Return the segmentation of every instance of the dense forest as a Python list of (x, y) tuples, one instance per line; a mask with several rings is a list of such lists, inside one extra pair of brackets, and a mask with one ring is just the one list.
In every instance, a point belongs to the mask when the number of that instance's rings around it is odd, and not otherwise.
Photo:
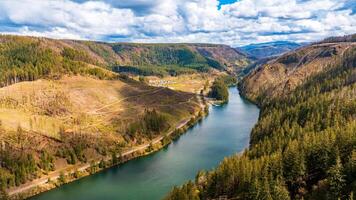
[(249, 62), (249, 59), (239, 51), (225, 45), (205, 44), (150, 44), (128, 43), (104, 43), (85, 41), (87, 42), (79, 42), (79, 44), (88, 47), (91, 52), (102, 59), (105, 63), (116, 71), (142, 75), (156, 75), (160, 76), (186, 74), (186, 73), (205, 72), (213, 69), (231, 71), (238, 71), (244, 64)]
[(351, 47), (343, 55), (341, 59), (336, 60), (322, 72), (310, 77), (287, 96), (273, 98), (265, 97), (260, 99), (261, 112), (258, 122), (252, 130), (250, 142), (250, 148), (241, 154), (226, 158), (215, 170), (208, 172), (203, 171), (198, 173), (194, 182), (189, 182), (180, 187), (175, 187), (166, 198), (172, 200), (197, 199), (240, 199), (277, 200), (300, 199), (353, 199), (356, 192), (356, 61), (356, 48)]
[(214, 98), (217, 100), (221, 101), (224, 103), (226, 103), (227, 102), (229, 97), (228, 86), (232, 86), (232, 85), (236, 84), (236, 78), (231, 76), (221, 76), (216, 79), (215, 80), (212, 85), (211, 88), (210, 92), (208, 94), (209, 97)]
[[(136, 134), (138, 134), (142, 137), (148, 137), (151, 139), (155, 136), (161, 133), (169, 128), (169, 125), (165, 116), (159, 113), (154, 109), (152, 110), (148, 110), (146, 109), (142, 119), (139, 120), (131, 124), (130, 125), (128, 129), (128, 133), (131, 137), (135, 137)], [(136, 138), (138, 138), (137, 135)]]
[(98, 67), (91, 67), (90, 64), (96, 64), (96, 61), (86, 54), (86, 52), (67, 47), (63, 48), (60, 53), (56, 52), (49, 48), (44, 47), (40, 41), (32, 38), (9, 36), (1, 36), (5, 38), (0, 44), (0, 87), (9, 85), (23, 81), (32, 81), (41, 78), (57, 78), (64, 74), (68, 75), (73, 74), (90, 75), (101, 79), (108, 78), (113, 78), (111, 74)]
[[(208, 65), (212, 67), (218, 68), (222, 68), (219, 63), (203, 56), (197, 52), (196, 52), (191, 49), (186, 45), (181, 44), (171, 45), (164, 44), (152, 45), (147, 44), (145, 45), (139, 45), (131, 44), (133, 45), (123, 44), (118, 43), (112, 45), (113, 49), (117, 54), (130, 56), (130, 64), (138, 66), (144, 66), (149, 64), (158, 66), (171, 65), (184, 66), (188, 66), (193, 68), (199, 65)], [(132, 50), (137, 50), (141, 47), (145, 47), (146, 51), (138, 51), (138, 54), (132, 54)]]
[(170, 75), (171, 76), (176, 76), (186, 74), (192, 74), (198, 72), (207, 72), (209, 71), (209, 67), (202, 65), (200, 69), (196, 68), (195, 69), (187, 67), (171, 66), (117, 66), (112, 69), (115, 71), (121, 73), (126, 73), (144, 76), (157, 76), (162, 77)]
[[(117, 43), (112, 45), (113, 50), (122, 57), (123, 57), (128, 61), (123, 61), (117, 62), (113, 65), (116, 70), (120, 72), (127, 72), (142, 75), (156, 75), (160, 76), (171, 75), (175, 76), (177, 75), (198, 72), (206, 72), (213, 68), (220, 70), (225, 70), (226, 64), (220, 62), (204, 54), (203, 55), (198, 51), (189, 45), (183, 44), (125, 44)], [(211, 46), (207, 46), (208, 49)]]

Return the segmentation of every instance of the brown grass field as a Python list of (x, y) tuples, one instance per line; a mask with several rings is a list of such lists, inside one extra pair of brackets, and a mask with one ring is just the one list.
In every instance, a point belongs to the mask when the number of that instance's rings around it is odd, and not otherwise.
[(59, 134), (61, 128), (68, 132), (84, 132), (96, 134), (99, 133), (112, 134), (119, 137), (124, 136), (128, 124), (136, 120), (143, 113), (145, 109), (156, 109), (167, 117), (172, 126), (177, 123), (183, 118), (192, 114), (197, 106), (195, 95), (183, 92), (176, 92), (167, 88), (159, 87), (153, 87), (133, 81), (111, 80), (99, 80), (87, 77), (76, 76), (72, 77), (64, 77), (59, 80), (39, 80), (31, 82), (24, 82), (5, 87), (0, 89), (0, 119), (4, 128), (8, 130), (15, 130), (20, 127), (27, 131), (35, 132), (54, 139), (60, 139)]
[[(157, 87), (165, 87), (169, 88), (173, 90), (186, 92), (198, 94), (200, 93), (201, 89), (203, 89), (205, 85), (210, 84), (212, 83), (215, 78), (225, 73), (222, 72), (214, 71), (215, 72), (207, 73), (198, 73), (185, 75), (175, 76), (167, 76), (162, 78), (154, 76), (149, 76), (145, 77), (149, 85)], [(134, 77), (135, 81), (139, 79), (139, 77)]]

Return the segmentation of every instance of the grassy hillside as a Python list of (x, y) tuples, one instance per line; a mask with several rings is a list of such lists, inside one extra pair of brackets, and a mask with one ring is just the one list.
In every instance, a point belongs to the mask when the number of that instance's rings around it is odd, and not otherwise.
[(194, 94), (173, 91), (169, 89), (153, 87), (129, 79), (111, 80), (103, 80), (80, 76), (64, 76), (57, 80), (49, 80), (41, 79), (34, 81), (17, 83), (0, 89), (0, 167), (0, 177), (1, 189), (19, 185), (56, 169), (60, 169), (69, 164), (88, 163), (112, 154), (118, 155), (128, 148), (149, 142), (154, 138), (173, 129), (185, 119), (189, 119), (200, 107)]
[[(195, 181), (173, 189), (166, 199), (215, 199), (219, 198), (230, 199), (263, 199), (276, 200), (299, 199), (352, 199), (356, 191), (356, 78), (356, 47), (351, 44), (344, 48), (339, 44), (332, 47), (344, 49), (341, 54), (319, 70), (315, 71), (300, 81), (293, 87), (286, 88), (282, 85), (283, 90), (288, 90), (282, 95), (275, 95), (275, 93), (261, 92), (257, 93), (254, 91), (265, 91), (266, 86), (274, 84), (275, 79), (263, 79), (263, 84), (255, 83), (256, 90), (244, 89), (245, 94), (258, 102), (261, 107), (260, 119), (251, 132), (250, 148), (241, 155), (235, 155), (225, 159), (217, 168), (209, 172), (200, 172), (196, 177)], [(256, 72), (246, 78), (240, 86), (244, 87), (251, 80), (262, 80), (263, 75)], [(280, 76), (280, 66), (269, 64), (260, 69), (275, 72), (274, 77)], [(301, 63), (300, 68), (308, 66), (309, 62)], [(311, 46), (307, 48), (317, 49), (320, 53), (320, 47)], [(330, 50), (331, 46), (324, 46), (325, 50)], [(298, 55), (299, 52), (293, 52), (292, 55)], [(285, 56), (279, 59), (284, 60)]]

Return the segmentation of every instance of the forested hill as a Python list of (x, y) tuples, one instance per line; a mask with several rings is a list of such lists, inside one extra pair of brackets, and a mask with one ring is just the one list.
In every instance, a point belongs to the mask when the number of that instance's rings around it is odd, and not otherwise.
[[(212, 69), (223, 70), (234, 72), (241, 70), (249, 61), (244, 54), (226, 45), (202, 44), (147, 44), (113, 43), (114, 44), (109, 44), (116, 58), (115, 64), (119, 66), (132, 66), (142, 70), (148, 67), (159, 69), (169, 69), (174, 70), (178, 73), (185, 72), (181, 69), (187, 69), (199, 71), (207, 71)], [(91, 46), (93, 51), (100, 55), (101, 52)], [(158, 73), (155, 71), (150, 72), (148, 69), (146, 73)], [(88, 43), (89, 46), (93, 43)]]
[[(176, 91), (163, 87), (154, 87), (147, 84), (143, 81), (136, 81), (121, 74), (113, 73), (110, 69), (109, 57), (100, 56), (89, 49), (88, 44), (95, 44), (103, 48), (111, 49), (111, 44), (77, 41), (55, 40), (41, 38), (10, 36), (0, 36), (0, 199), (7, 199), (7, 194), (11, 195), (11, 199), (23, 199), (36, 193), (67, 182), (116, 164), (160, 148), (171, 141), (170, 134), (177, 135), (176, 127), (181, 127), (195, 120), (195, 116), (204, 115), (197, 95), (189, 92)], [(52, 179), (43, 186), (41, 179)], [(58, 180), (54, 175), (59, 173), (63, 175)], [(201, 88), (205, 80), (195, 86)], [(75, 176), (71, 174), (73, 169), (84, 169), (75, 171)], [(122, 154), (132, 149), (132, 153)]]
[(105, 76), (99, 67), (105, 68), (110, 70), (115, 67), (120, 67), (129, 72), (139, 73), (143, 75), (165, 75), (170, 74), (175, 75), (181, 73), (191, 73), (199, 71), (208, 71), (214, 68), (218, 70), (236, 71), (248, 61), (244, 55), (237, 51), (225, 45), (195, 44), (141, 44), (119, 43), (105, 43), (88, 41), (56, 40), (43, 38), (16, 36), (0, 36), (0, 85), (3, 86), (18, 82), (25, 80), (34, 80), (44, 77), (57, 77), (63, 74), (88, 74), (104, 78)]
[[(236, 155), (225, 159), (215, 170), (208, 172), (200, 172), (196, 177), (195, 181), (173, 189), (166, 199), (216, 199), (220, 197), (227, 199), (276, 200), (299, 199), (352, 199), (356, 192), (356, 46), (349, 44), (341, 54), (331, 56), (333, 60), (322, 68), (306, 77), (296, 85), (288, 89), (288, 93), (284, 95), (273, 95), (276, 93), (255, 92), (251, 95), (250, 91), (243, 88), (246, 95), (259, 102), (261, 109), (259, 120), (251, 132), (250, 148), (241, 155)], [(260, 73), (256, 72), (245, 79), (239, 87), (245, 86), (246, 81), (259, 80)], [(255, 91), (264, 91), (264, 85), (268, 85), (275, 79), (265, 79), (263, 83), (254, 87), (262, 87)], [(265, 65), (264, 68), (276, 73), (277, 77), (280, 68), (273, 65)], [(308, 64), (304, 62), (301, 67)]]

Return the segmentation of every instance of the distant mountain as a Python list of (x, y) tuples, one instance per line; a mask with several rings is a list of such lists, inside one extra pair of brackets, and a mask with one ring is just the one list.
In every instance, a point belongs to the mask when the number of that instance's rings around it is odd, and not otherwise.
[(284, 41), (274, 41), (276, 42), (271, 42), (255, 44), (251, 44), (249, 45), (243, 46), (237, 49), (243, 52), (253, 59), (260, 59), (268, 57), (275, 56), (279, 55), (302, 46), (303, 45), (294, 42)]

